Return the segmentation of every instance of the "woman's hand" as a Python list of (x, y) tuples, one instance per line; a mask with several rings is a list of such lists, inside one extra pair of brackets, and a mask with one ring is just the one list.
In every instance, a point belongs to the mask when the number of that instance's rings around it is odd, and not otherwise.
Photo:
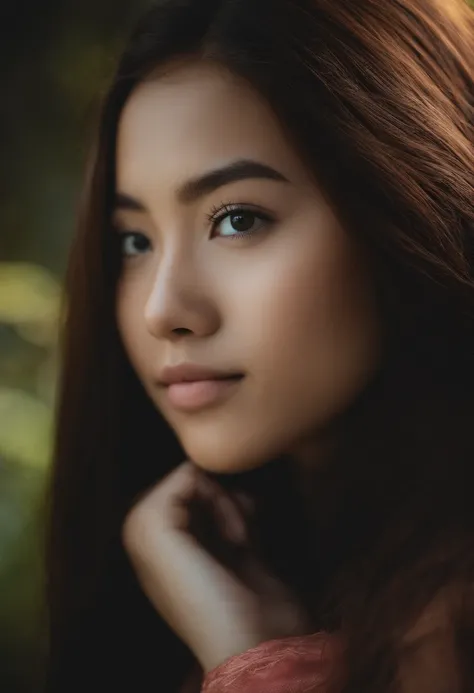
[[(311, 626), (300, 605), (283, 583), (270, 574), (250, 546), (245, 516), (251, 514), (251, 502), (243, 497), (231, 496), (193, 464), (186, 461), (149, 491), (130, 511), (123, 526), (123, 542), (143, 590), (159, 613), (195, 655), (206, 674), (227, 659), (271, 639), (311, 633)], [(199, 520), (208, 520), (207, 534), (213, 528), (222, 561), (199, 540)]]

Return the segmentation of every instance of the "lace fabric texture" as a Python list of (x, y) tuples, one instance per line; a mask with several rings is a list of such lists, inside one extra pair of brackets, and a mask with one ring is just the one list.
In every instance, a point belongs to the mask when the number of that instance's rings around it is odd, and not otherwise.
[(324, 633), (317, 633), (312, 635), (292, 637), (268, 641), (239, 655), (232, 657), (207, 674), (202, 684), (201, 693), (333, 693), (337, 688), (336, 682), (340, 679), (342, 668), (342, 647), (340, 641), (334, 636)]

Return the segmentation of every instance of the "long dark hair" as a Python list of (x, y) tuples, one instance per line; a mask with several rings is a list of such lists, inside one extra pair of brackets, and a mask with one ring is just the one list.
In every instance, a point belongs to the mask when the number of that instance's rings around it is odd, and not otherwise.
[[(471, 596), (474, 576), (474, 297), (473, 286), (474, 182), (474, 18), (463, 0), (160, 0), (148, 12), (131, 37), (103, 106), (97, 140), (88, 167), (78, 228), (71, 251), (66, 284), (67, 297), (48, 528), (48, 594), (50, 641), (48, 690), (55, 692), (93, 690), (177, 691), (192, 661), (190, 653), (168, 629), (139, 590), (121, 547), (120, 534), (123, 517), (137, 495), (186, 458), (178, 440), (149, 400), (124, 354), (114, 315), (115, 287), (121, 261), (109, 230), (114, 187), (115, 138), (121, 109), (136, 85), (155, 68), (176, 57), (216, 61), (250, 82), (267, 100), (348, 229), (365, 244), (371, 259), (388, 344), (381, 372), (340, 423), (338, 455), (320, 472), (321, 499), (314, 499), (320, 518), (301, 588), (317, 595), (321, 626), (342, 628), (347, 638), (348, 693), (386, 693), (395, 686), (404, 649), (417, 646), (414, 627), (426, 608), (443, 600), (458, 658), (456, 665), (467, 691), (474, 688), (474, 610)], [(268, 547), (278, 533), (273, 523)], [(291, 502), (282, 495), (277, 504)]]

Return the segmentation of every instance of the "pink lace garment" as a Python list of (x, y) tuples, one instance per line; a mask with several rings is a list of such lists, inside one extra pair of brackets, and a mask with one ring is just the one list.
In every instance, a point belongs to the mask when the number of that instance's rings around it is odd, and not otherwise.
[(230, 658), (208, 674), (203, 679), (201, 671), (196, 671), (179, 693), (333, 693), (341, 687), (343, 666), (342, 661), (342, 645), (340, 639), (326, 633), (317, 633), (312, 635), (292, 637), (268, 641), (243, 653)]

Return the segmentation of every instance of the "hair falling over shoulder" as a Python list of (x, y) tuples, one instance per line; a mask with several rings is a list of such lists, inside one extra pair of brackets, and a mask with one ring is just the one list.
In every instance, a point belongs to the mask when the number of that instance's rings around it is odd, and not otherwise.
[[(176, 58), (214, 60), (250, 82), (265, 97), (349, 229), (367, 246), (374, 268), (389, 350), (380, 376), (342, 421), (339, 452), (330, 469), (321, 471), (320, 528), (313, 549), (322, 622), (345, 631), (348, 678), (344, 693), (466, 693), (474, 690), (474, 245), (474, 11), (462, 0), (161, 0), (155, 2), (132, 34), (102, 107), (97, 139), (90, 158), (78, 222), (68, 266), (56, 432), (48, 507), (47, 559), (50, 642), (48, 692), (95, 690), (146, 690), (154, 680), (158, 691), (177, 691), (191, 663), (190, 653), (165, 626), (138, 588), (120, 543), (121, 524), (135, 497), (184, 459), (180, 444), (148, 400), (125, 356), (113, 315), (118, 263), (107, 232), (114, 187), (114, 147), (120, 112), (135, 86), (155, 69)], [(442, 672), (422, 672), (425, 648), (435, 648)]]

